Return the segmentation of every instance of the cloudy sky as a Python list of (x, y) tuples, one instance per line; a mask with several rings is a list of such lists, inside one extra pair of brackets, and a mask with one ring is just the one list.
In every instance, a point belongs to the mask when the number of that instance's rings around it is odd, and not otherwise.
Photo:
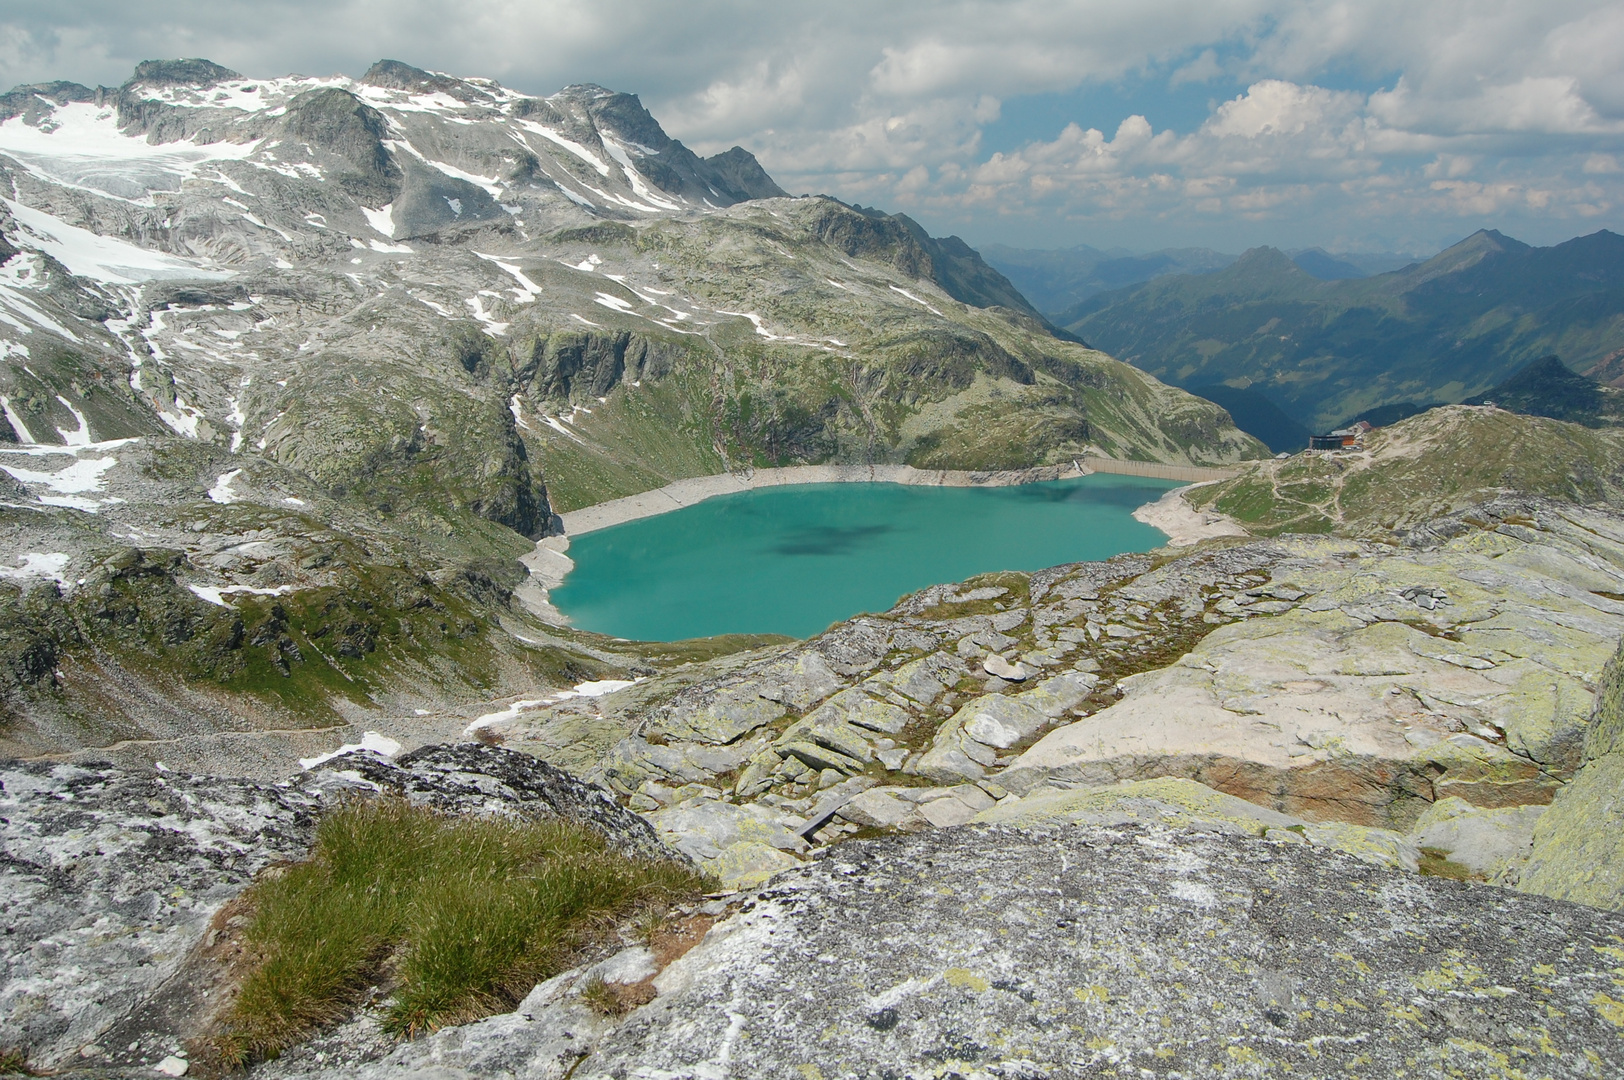
[(359, 73), (381, 56), (458, 74), (487, 76), (538, 95), (578, 81), (637, 92), (669, 131), (703, 153), (745, 145), (789, 191), (828, 193), (914, 215), (933, 231), (1022, 246), (1209, 246), (1232, 251), (1259, 244), (1427, 254), (1484, 226), (1539, 244), (1607, 228), (1624, 232), (1624, 0), (954, 0), (822, 0), (814, 4), (628, 0), (58, 0), (0, 8), (0, 84), (56, 79), (117, 85), (142, 58), (202, 55), (250, 75)]

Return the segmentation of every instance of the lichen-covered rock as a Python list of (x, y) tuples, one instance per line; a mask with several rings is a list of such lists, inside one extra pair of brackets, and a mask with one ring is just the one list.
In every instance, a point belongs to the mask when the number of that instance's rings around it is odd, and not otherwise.
[(673, 851), (662, 843), (644, 819), (617, 804), (610, 793), (530, 755), (475, 743), (427, 746), (392, 760), (373, 751), (352, 751), (319, 764), (306, 782), (334, 791), (352, 784), (405, 797), (411, 802), (451, 813), (502, 813), (541, 817), (560, 817), (600, 830), (624, 852), (649, 858), (672, 858)]
[(687, 799), (673, 807), (648, 814), (648, 822), (664, 842), (694, 860), (702, 869), (718, 878), (726, 888), (735, 889), (758, 885), (778, 871), (800, 864), (793, 852), (804, 852), (808, 842), (791, 827), (802, 824), (799, 819), (762, 805), (737, 805), (703, 797)]
[[(1406, 829), (1432, 799), (1456, 795), (1485, 807), (1547, 803), (1579, 760), (1592, 697), (1589, 687), (1624, 626), (1624, 606), (1606, 596), (1604, 581), (1624, 581), (1619, 545), (1554, 513), (1537, 546), (1494, 532), (1470, 530), (1433, 550), (1388, 557), (1343, 541), (1281, 540), (1268, 567), (1270, 583), (1238, 594), (1229, 602), (1236, 613), (1249, 612), (1263, 596), (1294, 596), (1288, 610), (1220, 626), (1172, 664), (1120, 680), (1123, 701), (1052, 732), (997, 778), (1000, 784), (1021, 793), (1051, 778), (1089, 786), (1159, 775), (1182, 775), (1303, 816)], [(1175, 562), (1125, 587), (1136, 591), (1177, 570)]]
[(908, 787), (896, 786), (874, 787), (863, 791), (839, 807), (837, 813), (840, 818), (861, 827), (915, 831), (929, 827), (943, 828), (968, 822), (994, 805), (995, 799), (978, 785), (965, 783), (949, 787)]
[[(35, 1067), (60, 1068), (70, 1062), (101, 1066), (141, 1033), (143, 1002), (163, 989), (207, 930), (210, 918), (269, 862), (302, 857), (313, 834), (317, 798), (295, 788), (153, 772), (134, 774), (111, 765), (0, 762), (0, 963), (0, 1043), (26, 1048)], [(158, 1042), (124, 1055), (131, 1067), (159, 1060), (180, 1044)], [(118, 1046), (99, 1048), (103, 1035), (117, 1024), (135, 1028)]]
[(1590, 759), (1556, 797), (1534, 827), (1531, 853), (1519, 876), (1519, 887), (1527, 891), (1613, 909), (1624, 909), (1624, 642), (1604, 667), (1585, 745)]
[(1349, 1069), (1380, 1076), (1603, 1077), (1624, 1069), (1624, 1008), (1615, 984), (1624, 919), (1592, 909), (1503, 890), (1396, 873), (1303, 845), (1138, 826), (1067, 828), (1038, 832), (976, 827), (842, 845), (812, 864), (779, 877), (742, 913), (713, 928), (703, 943), (655, 977), (660, 996), (595, 1045), (572, 1075), (577, 1078), (1201, 1076), (1338, 1075)]
[(1547, 809), (1534, 829), (1531, 855), (1519, 878), (1519, 889), (1611, 909), (1624, 909), (1624, 754), (1611, 753), (1584, 766)]
[(1350, 854), (1371, 864), (1414, 872), (1418, 869), (1418, 844), (1391, 830), (1334, 822), (1312, 823), (1181, 778), (1163, 777), (1098, 788), (1062, 789), (1040, 788), (1019, 799), (1009, 799), (976, 816), (979, 823), (1027, 826), (1067, 822), (1079, 824), (1121, 824), (1132, 823), (1187, 826), (1237, 835), (1261, 836), (1289, 842), (1300, 841)]
[(1520, 869), (1531, 855), (1535, 829), (1547, 808), (1539, 805), (1484, 809), (1476, 807), (1457, 797), (1448, 797), (1435, 803), (1417, 821), (1409, 834), (1418, 848), (1436, 849), (1447, 853), (1449, 860), (1464, 866), (1484, 879), (1514, 884), (1520, 879)]

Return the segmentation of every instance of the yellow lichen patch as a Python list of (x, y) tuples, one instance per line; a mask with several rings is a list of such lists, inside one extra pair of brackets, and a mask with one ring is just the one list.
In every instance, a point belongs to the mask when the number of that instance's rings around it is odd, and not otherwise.
[(815, 1064), (808, 1063), (797, 1066), (798, 1071), (800, 1072), (804, 1080), (825, 1080), (821, 1071)]
[(1617, 1027), (1624, 1028), (1624, 1003), (1617, 1000), (1599, 991), (1591, 999), (1591, 1004), (1595, 1005), (1600, 1016)]
[(956, 988), (969, 989), (980, 992), (990, 989), (990, 981), (964, 968), (949, 968), (944, 973), (944, 979), (950, 985)]
[(1108, 999), (1109, 993), (1106, 987), (1097, 984), (1084, 988), (1073, 988), (1072, 993), (1075, 999), (1080, 1002), (1104, 1001)]
[(1448, 958), (1437, 967), (1415, 977), (1413, 981), (1418, 989), (1440, 991), (1473, 986), (1485, 980), (1485, 973), (1475, 965), (1465, 961), (1459, 950), (1451, 950)]
[(1395, 1021), (1421, 1023), (1421, 1014), (1418, 1008), (1409, 1005), (1390, 1003), (1385, 1006), (1384, 1010), (1389, 1017)]
[(1554, 965), (1544, 964), (1535, 964), (1531, 970), (1534, 975), (1544, 977), (1554, 977), (1558, 974)]
[(1243, 1045), (1232, 1045), (1227, 1048), (1227, 1054), (1231, 1059), (1240, 1064), (1267, 1064), (1266, 1059), (1255, 1050)]

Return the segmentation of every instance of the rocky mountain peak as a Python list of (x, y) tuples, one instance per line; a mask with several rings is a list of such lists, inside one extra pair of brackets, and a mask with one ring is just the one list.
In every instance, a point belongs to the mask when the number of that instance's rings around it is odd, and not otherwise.
[(451, 93), (462, 87), (462, 81), (453, 77), (439, 73), (432, 73), (392, 59), (383, 59), (375, 63), (364, 73), (359, 81), (367, 85), (426, 94), (441, 92)]
[(130, 79), (124, 84), (127, 89), (137, 87), (188, 86), (198, 88), (208, 88), (225, 81), (243, 78), (240, 73), (201, 58), (166, 60), (149, 60), (138, 63)]

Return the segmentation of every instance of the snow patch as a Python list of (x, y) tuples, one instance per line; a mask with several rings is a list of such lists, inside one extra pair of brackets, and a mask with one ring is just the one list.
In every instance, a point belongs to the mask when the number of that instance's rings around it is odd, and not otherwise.
[(531, 303), (544, 291), (527, 277), (519, 266), (501, 260), (496, 256), (475, 252), (476, 256), (493, 264), (516, 279), (519, 287), (514, 290), (518, 303)]
[(464, 301), (470, 309), (475, 319), (485, 325), (490, 333), (497, 336), (505, 335), (510, 323), (497, 321), (491, 314), (485, 311), (481, 298), (477, 295)]
[(393, 239), (394, 226), (392, 220), (392, 202), (377, 210), (373, 210), (363, 206), (361, 209), (371, 228), (388, 238)]
[(597, 206), (589, 200), (573, 191), (569, 188), (555, 181), (555, 185), (562, 194), (578, 205), (595, 210)]
[(0, 150), (18, 161), (35, 175), (54, 182), (127, 201), (150, 205), (153, 191), (179, 191), (183, 182), (198, 175), (199, 169), (214, 162), (245, 159), (259, 148), (261, 140), (248, 143), (211, 143), (175, 142), (152, 144), (142, 137), (126, 135), (119, 130), (116, 110), (93, 103), (72, 103), (55, 107), (47, 120), (31, 126), (19, 115), (0, 123)]
[(231, 276), (229, 271), (210, 269), (198, 262), (142, 248), (122, 240), (104, 236), (67, 223), (47, 213), (4, 198), (5, 203), (20, 227), (18, 240), (23, 244), (41, 249), (66, 266), (73, 274), (112, 284), (132, 284), (151, 280), (192, 279), (222, 280)]
[(37, 444), (38, 440), (34, 438), (22, 419), (13, 408), (8, 397), (0, 394), (0, 405), (6, 418), (20, 442), (25, 445)]
[(31, 327), (0, 310), (0, 320), (25, 334), (32, 334), (36, 327), (56, 334), (77, 343), (82, 343), (80, 338), (66, 327), (46, 314), (30, 300), (11, 288), (0, 288), (0, 304), (35, 325)]
[(245, 586), (207, 586), (188, 584), (188, 589), (202, 599), (218, 606), (227, 607), (231, 606), (224, 598), (225, 594), (241, 594), (271, 596), (280, 596), (294, 591), (295, 587), (291, 585), (282, 585), (271, 588), (265, 588)]
[(517, 701), (503, 710), (480, 716), (465, 728), (463, 734), (469, 734), (482, 728), (518, 718), (522, 713), (576, 698), (597, 698), (629, 687), (642, 680), (610, 680), (586, 681), (569, 690), (563, 690), (539, 699)]
[(944, 317), (940, 311), (923, 299), (907, 290), (891, 284), (890, 289), (923, 306), (934, 314)]
[(603, 136), (602, 141), (608, 154), (619, 163), (635, 195), (656, 206), (669, 210), (678, 211), (682, 209), (680, 205), (654, 193), (645, 182), (625, 149), (612, 139)]
[(765, 329), (762, 318), (758, 314), (746, 312), (734, 312), (717, 309), (717, 314), (745, 318), (751, 322), (757, 334), (769, 340), (784, 340), (783, 336), (774, 334)]
[(243, 469), (235, 469), (219, 476), (212, 487), (207, 492), (209, 499), (217, 504), (226, 505), (241, 501), (242, 496), (233, 490), (232, 483), (242, 473)]
[(374, 731), (368, 731), (363, 733), (360, 743), (346, 744), (335, 751), (309, 758), (299, 758), (301, 768), (307, 770), (345, 754), (357, 751), (369, 751), (391, 759), (402, 751), (402, 743)]
[(50, 553), (28, 552), (22, 554), (16, 567), (0, 565), (0, 578), (18, 580), (34, 577), (54, 580), (65, 587), (68, 583), (63, 571), (70, 560), (69, 555), (62, 553)]
[(103, 487), (103, 475), (119, 461), (113, 456), (99, 458), (83, 459), (76, 458), (68, 467), (54, 472), (45, 472), (4, 465), (0, 465), (0, 469), (22, 483), (42, 485), (59, 494), (76, 494), (101, 491)]
[(73, 414), (77, 422), (77, 430), (69, 431), (59, 427), (54, 428), (62, 438), (64, 445), (73, 446), (89, 446), (92, 442), (88, 421), (82, 412), (59, 393), (55, 398)]
[(606, 178), (609, 174), (610, 167), (584, 146), (568, 139), (553, 130), (535, 122), (521, 119), (517, 121), (518, 125), (526, 131), (539, 135), (575, 155), (595, 169)]

